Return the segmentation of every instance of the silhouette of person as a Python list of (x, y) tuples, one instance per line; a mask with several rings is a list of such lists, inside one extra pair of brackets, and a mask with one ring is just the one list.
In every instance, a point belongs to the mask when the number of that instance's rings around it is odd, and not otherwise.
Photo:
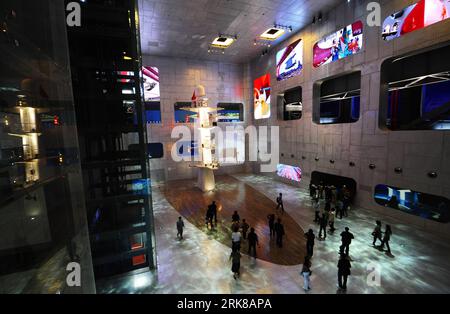
[(319, 232), (319, 238), (322, 238), (322, 231), (324, 232), (324, 236), (323, 238), (325, 241), (326, 237), (326, 230), (328, 223), (327, 214), (325, 213), (323, 213), (320, 219), (319, 223), (320, 227)]
[(385, 244), (387, 247), (387, 253), (390, 254), (391, 254), (391, 252), (389, 244), (390, 239), (392, 235), (391, 225), (386, 225), (384, 234), (383, 239), (381, 244), (381, 248), (383, 249)]
[[(248, 255), (253, 256), (255, 259), (257, 254), (256, 251), (256, 245), (258, 245), (259, 247), (258, 237), (256, 233), (255, 234), (255, 230), (252, 226), (248, 235)], [(253, 255), (250, 254), (253, 252)]]
[(351, 243), (352, 239), (354, 239), (354, 237), (352, 233), (350, 232), (348, 227), (346, 227), (344, 231), (341, 233), (341, 241), (342, 245), (340, 247), (340, 253), (343, 254), (345, 249), (345, 255), (349, 255), (349, 247)]
[(306, 242), (307, 256), (312, 257), (313, 255), (313, 251), (315, 239), (315, 237), (314, 233), (312, 229), (309, 229), (307, 233), (305, 233), (305, 237), (307, 240)]
[(244, 239), (248, 238), (247, 237), (247, 233), (249, 228), (249, 226), (245, 219), (243, 219), (240, 227), (241, 227), (243, 238)]
[(279, 193), (279, 195), (276, 199), (277, 204), (276, 209), (277, 211), (281, 206), (281, 211), (284, 212), (284, 207), (282, 197), (282, 193)]
[(341, 254), (337, 267), (338, 267), (338, 285), (340, 289), (346, 290), (347, 288), (347, 281), (348, 277), (351, 273), (350, 268), (351, 270), (351, 264), (346, 254)]
[(274, 227), (275, 221), (275, 216), (274, 214), (270, 214), (267, 216), (269, 228), (270, 233), (270, 237), (271, 239), (274, 235), (275, 237), (275, 231)]
[(183, 239), (183, 235), (184, 223), (181, 216), (178, 219), (177, 224), (176, 222), (177, 232), (177, 238), (182, 239)]
[(234, 211), (233, 215), (232, 216), (232, 222), (238, 222), (240, 221), (240, 217), (237, 211)]
[(373, 239), (373, 246), (377, 245), (376, 244), (376, 241), (379, 240), (382, 244), (382, 233), (381, 229), (382, 225), (381, 221), (377, 220), (376, 223), (376, 225), (372, 233)]
[(284, 227), (282, 223), (280, 218), (278, 218), (277, 221), (274, 226), (276, 237), (276, 243), (278, 247), (282, 248), (283, 244), (282, 243), (283, 237), (285, 234)]

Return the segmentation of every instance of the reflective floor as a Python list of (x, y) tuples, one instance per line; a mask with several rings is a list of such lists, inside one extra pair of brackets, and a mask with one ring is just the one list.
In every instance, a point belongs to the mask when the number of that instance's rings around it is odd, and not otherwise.
[[(327, 236), (326, 241), (316, 241), (312, 263), (312, 290), (306, 293), (341, 293), (336, 287), (338, 252), (340, 241), (339, 233), (347, 225), (356, 236), (349, 249), (352, 260), (352, 274), (349, 278), (347, 293), (450, 293), (450, 245), (444, 240), (390, 218), (377, 216), (366, 210), (358, 208), (350, 210), (349, 217), (336, 221), (336, 232)], [(302, 265), (290, 266), (282, 266), (244, 256), (241, 261), (241, 279), (234, 280), (231, 271), (231, 265), (228, 260), (230, 249), (185, 220), (185, 238), (182, 242), (176, 239), (175, 223), (179, 214), (167, 201), (157, 187), (153, 187), (153, 191), (158, 259), (158, 267), (156, 271), (118, 277), (98, 282), (97, 293), (272, 293), (305, 293), (302, 287), (302, 279), (299, 274)], [(295, 187), (273, 180), (269, 177), (243, 174), (233, 176), (248, 184), (271, 199), (275, 198), (278, 193), (282, 192), (286, 211), (305, 230), (312, 228), (318, 234), (318, 228), (313, 221), (314, 214), (308, 194)], [(376, 218), (392, 225), (394, 234), (391, 241), (392, 257), (372, 246), (371, 232)], [(374, 285), (369, 279), (374, 266), (380, 269), (380, 285)]]

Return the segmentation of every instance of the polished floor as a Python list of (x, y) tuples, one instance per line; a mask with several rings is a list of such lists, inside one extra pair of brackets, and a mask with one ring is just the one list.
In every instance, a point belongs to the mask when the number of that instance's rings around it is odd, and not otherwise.
[[(230, 176), (221, 176), (216, 178), (216, 187), (214, 191), (204, 193), (196, 187), (194, 180), (181, 180), (171, 181), (159, 188), (167, 200), (184, 218), (214, 239), (231, 248), (231, 226), (233, 212), (237, 211), (241, 219), (245, 219), (249, 226), (254, 228), (261, 244), (257, 248), (257, 257), (262, 260), (281, 265), (297, 265), (303, 263), (306, 250), (306, 242), (304, 232), (296, 221), (287, 213), (282, 212), (281, 208), (276, 211), (276, 202), (242, 181)], [(276, 246), (275, 238), (270, 236), (267, 217), (270, 214), (275, 214), (277, 218), (280, 218), (285, 230), (286, 235), (283, 239), (283, 248)], [(206, 207), (215, 200), (218, 208), (218, 222), (216, 227), (212, 230), (205, 225)], [(241, 252), (245, 254), (248, 250), (247, 241), (242, 241)]]
[[(356, 237), (349, 250), (352, 260), (352, 274), (349, 278), (347, 293), (450, 293), (450, 244), (445, 240), (388, 217), (376, 216), (373, 212), (355, 207), (349, 212), (349, 217), (336, 222), (337, 232), (327, 237), (326, 241), (316, 241), (315, 249), (312, 265), (312, 290), (306, 293), (342, 293), (336, 288), (337, 274), (338, 248), (340, 244), (339, 231), (348, 225)], [(185, 240), (177, 241), (175, 223), (179, 213), (172, 207), (158, 187), (153, 187), (153, 197), (156, 225), (156, 237), (158, 257), (158, 270), (132, 275), (122, 276), (98, 282), (97, 293), (305, 293), (302, 288), (302, 279), (299, 274), (302, 265), (288, 266), (275, 264), (246, 256), (242, 258), (241, 265), (242, 277), (238, 280), (233, 280), (229, 259), (230, 248), (216, 240), (213, 235), (202, 231), (186, 220)], [(305, 230), (312, 228), (318, 233), (318, 227), (313, 221), (313, 211), (307, 192), (264, 176), (245, 174), (233, 176), (238, 180), (242, 181), (272, 200), (282, 191), (286, 212)], [(371, 233), (375, 218), (392, 225), (394, 234), (391, 241), (392, 257), (371, 246)], [(380, 270), (380, 285), (371, 283), (370, 276), (373, 266)]]

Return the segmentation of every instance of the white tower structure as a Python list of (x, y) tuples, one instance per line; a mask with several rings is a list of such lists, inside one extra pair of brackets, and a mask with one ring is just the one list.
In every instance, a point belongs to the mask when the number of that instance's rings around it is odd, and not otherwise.
[(222, 108), (217, 108), (209, 107), (204, 87), (202, 85), (198, 85), (195, 89), (191, 107), (182, 109), (187, 111), (196, 112), (197, 114), (194, 125), (199, 130), (199, 144), (198, 142), (199, 157), (193, 166), (198, 168), (198, 187), (203, 191), (212, 191), (215, 187), (214, 170), (218, 169), (219, 165), (215, 152), (216, 147), (212, 137), (212, 129), (216, 127), (217, 117), (217, 111)]

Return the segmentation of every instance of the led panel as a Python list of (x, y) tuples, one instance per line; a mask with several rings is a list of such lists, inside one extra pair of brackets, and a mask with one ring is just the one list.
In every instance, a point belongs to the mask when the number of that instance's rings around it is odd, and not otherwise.
[(268, 29), (262, 34), (260, 36), (261, 39), (268, 40), (272, 41), (275, 40), (281, 36), (286, 32), (284, 31), (286, 30), (273, 27), (272, 27)]

